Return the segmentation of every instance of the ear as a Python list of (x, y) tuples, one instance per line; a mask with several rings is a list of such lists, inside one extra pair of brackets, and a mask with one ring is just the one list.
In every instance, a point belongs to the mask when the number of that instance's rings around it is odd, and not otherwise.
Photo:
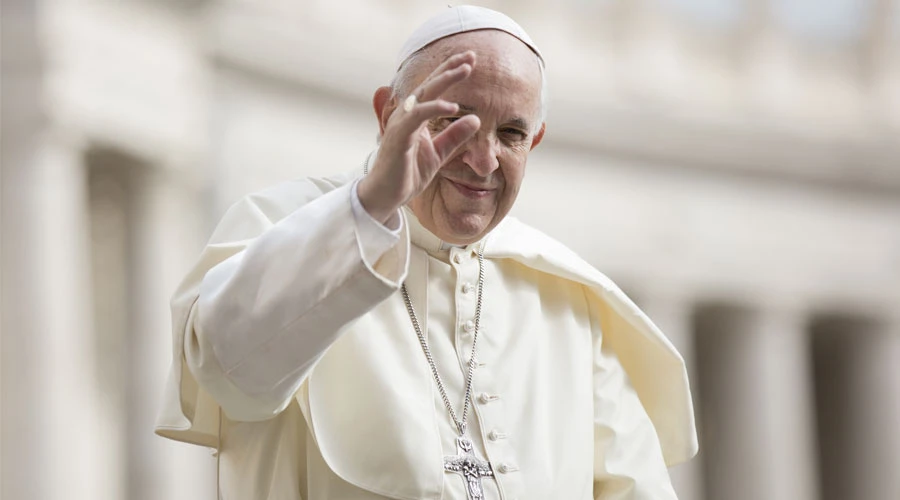
[(534, 135), (531, 146), (531, 150), (537, 147), (541, 142), (543, 138), (546, 128), (546, 122), (543, 122), (539, 131)]
[(393, 112), (397, 107), (396, 99), (393, 96), (393, 91), (391, 87), (383, 86), (377, 89), (373, 97), (373, 107), (379, 123), (380, 134), (383, 135), (388, 120)]

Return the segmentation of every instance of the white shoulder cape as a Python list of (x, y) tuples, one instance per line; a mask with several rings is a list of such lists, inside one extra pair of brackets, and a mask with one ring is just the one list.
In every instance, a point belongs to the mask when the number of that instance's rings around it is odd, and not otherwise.
[[(509, 258), (534, 269), (580, 283), (588, 288), (602, 319), (604, 340), (613, 347), (656, 429), (667, 466), (688, 460), (697, 453), (698, 445), (689, 384), (683, 359), (670, 342), (643, 312), (608, 278), (559, 242), (511, 217), (507, 217), (487, 238), (484, 252), (486, 258)], [(221, 411), (216, 403), (197, 383), (184, 362), (184, 331), (192, 322), (193, 305), (197, 299), (201, 280), (211, 267), (240, 251), (266, 229), (304, 204), (352, 180), (355, 174), (327, 179), (306, 179), (289, 182), (246, 197), (230, 209), (224, 220), (233, 219), (227, 224), (220, 224), (199, 260), (200, 264), (187, 275), (172, 299), (173, 323), (173, 360), (156, 431), (161, 436), (218, 449)]]

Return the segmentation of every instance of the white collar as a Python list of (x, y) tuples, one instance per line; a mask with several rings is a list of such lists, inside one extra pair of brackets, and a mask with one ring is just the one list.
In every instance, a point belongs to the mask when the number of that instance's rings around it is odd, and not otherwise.
[(467, 245), (458, 245), (445, 242), (424, 227), (409, 207), (404, 206), (403, 210), (407, 220), (411, 243), (425, 250), (430, 253), (447, 252), (454, 248), (460, 248), (474, 253), (483, 240)]

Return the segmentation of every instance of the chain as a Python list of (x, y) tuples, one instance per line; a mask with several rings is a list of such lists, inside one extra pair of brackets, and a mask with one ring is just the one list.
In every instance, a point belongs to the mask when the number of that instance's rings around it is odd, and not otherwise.
[(426, 339), (421, 329), (406, 287), (405, 282), (401, 288), (402, 294), (412, 323), (423, 351), (428, 362), (444, 403), (461, 436), (465, 434), (467, 425), (467, 415), (471, 400), (472, 381), (476, 364), (476, 350), (478, 335), (480, 327), (480, 317), (482, 306), (482, 295), (484, 280), (484, 266), (483, 249), (480, 245), (477, 253), (479, 265), (479, 275), (477, 289), (477, 298), (472, 346), (468, 364), (468, 370), (465, 385), (465, 391), (462, 418), (458, 419), (445, 389)]

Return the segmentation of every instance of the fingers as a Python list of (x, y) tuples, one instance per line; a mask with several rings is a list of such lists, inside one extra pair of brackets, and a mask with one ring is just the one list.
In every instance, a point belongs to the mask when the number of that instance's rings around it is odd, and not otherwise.
[(452, 115), (458, 112), (459, 108), (457, 104), (439, 99), (425, 102), (416, 103), (410, 111), (403, 113), (395, 123), (397, 133), (408, 138), (410, 143), (413, 139), (414, 133), (426, 122), (432, 119), (442, 116)]
[[(458, 108), (449, 109), (446, 102), (438, 98), (451, 87), (467, 78), (471, 74), (475, 60), (475, 53), (471, 50), (452, 56), (439, 65), (406, 99), (400, 107), (403, 116), (398, 121), (403, 122), (400, 127), (404, 132), (411, 133), (425, 121), (443, 114), (452, 114), (457, 112)], [(436, 108), (431, 103), (439, 103)], [(415, 126), (410, 122), (415, 121)]]
[[(446, 73), (457, 74), (462, 71), (466, 71), (468, 75), (475, 63), (475, 53), (470, 50), (452, 56), (439, 65), (413, 92), (422, 101), (434, 99), (438, 97), (443, 91), (435, 93), (428, 85), (442, 78)], [(468, 70), (462, 69), (468, 65)]]
[[(405, 138), (405, 145), (410, 146), (415, 139), (417, 130), (427, 121), (438, 117), (456, 114), (459, 109), (457, 104), (440, 99), (441, 95), (454, 85), (468, 78), (472, 71), (475, 60), (475, 53), (471, 50), (452, 56), (439, 65), (411, 94), (398, 108), (399, 115), (392, 116), (389, 125), (399, 137)], [(468, 129), (465, 123), (458, 127), (460, 131)], [(451, 140), (456, 136), (452, 133), (447, 136)]]
[(480, 119), (475, 115), (470, 114), (462, 117), (454, 122), (438, 134), (432, 138), (432, 143), (435, 151), (442, 163), (455, 154), (456, 150), (468, 141), (477, 131), (481, 127)]
[[(455, 56), (443, 64), (438, 68), (445, 67), (439, 72), (432, 73), (414, 92), (418, 99), (422, 101), (427, 101), (438, 98), (451, 87), (469, 77), (473, 71), (474, 59), (474, 53), (468, 52), (460, 55), (458, 59), (454, 60)], [(463, 57), (467, 54), (472, 54), (471, 58)], [(447, 62), (453, 63), (446, 67)], [(473, 62), (467, 62), (470, 58)]]

